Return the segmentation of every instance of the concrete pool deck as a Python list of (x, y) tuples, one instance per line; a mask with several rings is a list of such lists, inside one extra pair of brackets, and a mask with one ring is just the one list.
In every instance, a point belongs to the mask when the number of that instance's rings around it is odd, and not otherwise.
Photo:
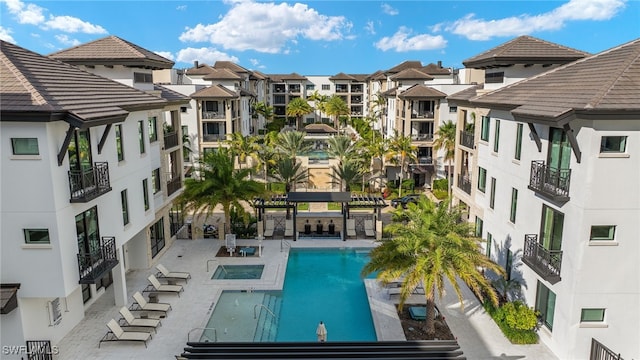
[[(172, 309), (145, 348), (143, 344), (126, 342), (105, 342), (98, 349), (98, 343), (108, 330), (105, 324), (112, 318), (117, 320), (120, 316), (114, 301), (112, 286), (92, 305), (87, 308), (84, 319), (58, 344), (60, 353), (55, 359), (172, 359), (183, 351), (190, 333), (192, 341), (198, 331), (193, 329), (204, 327), (222, 290), (279, 290), (283, 287), (289, 248), (345, 247), (362, 248), (375, 246), (375, 242), (370, 240), (312, 240), (288, 241), (283, 247), (280, 240), (263, 240), (262, 257), (214, 257), (222, 243), (213, 239), (177, 240), (157, 261), (172, 271), (190, 271), (192, 278), (184, 286), (184, 290), (180, 295), (166, 294), (159, 295), (159, 301), (171, 303)], [(514, 358), (557, 359), (543, 344), (524, 347), (510, 344), (490, 318), (483, 311), (473, 304), (473, 295), (465, 301), (465, 312), (460, 311), (458, 302), (453, 291), (447, 291), (448, 295), (438, 305), (446, 317), (447, 321), (468, 359), (487, 359)], [(404, 334), (394, 307), (385, 291), (375, 280), (369, 279), (365, 283), (378, 340), (404, 340)], [(238, 280), (212, 280), (211, 276), (218, 264), (265, 264), (262, 279)], [(128, 305), (133, 302), (132, 294), (145, 288), (148, 275), (157, 273), (155, 267), (150, 269), (129, 271), (126, 275), (127, 281)], [(238, 246), (257, 246), (258, 240), (238, 240)]]

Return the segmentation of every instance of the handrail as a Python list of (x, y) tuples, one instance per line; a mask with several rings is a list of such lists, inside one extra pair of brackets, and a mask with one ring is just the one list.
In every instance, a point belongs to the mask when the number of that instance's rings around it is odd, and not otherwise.
[(275, 314), (267, 307), (263, 304), (258, 304), (254, 305), (254, 319), (257, 319), (257, 315), (256, 310), (258, 307), (262, 307), (263, 308), (274, 317), (274, 319), (277, 323), (277, 318)]
[(188, 343), (190, 340), (190, 336), (193, 331), (198, 330), (213, 330), (214, 334), (214, 342), (217, 342), (217, 329), (215, 328), (194, 328), (190, 330), (188, 334)]
[[(207, 260), (207, 272), (211, 271), (209, 270), (209, 266), (210, 262), (215, 261), (219, 261), (216, 259), (211, 259)], [(229, 274), (228, 273), (226, 269), (223, 264), (219, 264), (219, 265), (225, 273), (225, 274)]]
[(281, 239), (281, 252), (283, 251), (284, 247), (284, 245), (288, 246), (290, 248), (292, 247), (290, 243), (284, 239)]

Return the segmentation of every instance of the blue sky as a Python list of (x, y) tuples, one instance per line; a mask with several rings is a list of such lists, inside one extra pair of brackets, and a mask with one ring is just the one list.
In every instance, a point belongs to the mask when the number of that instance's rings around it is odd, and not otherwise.
[(41, 1), (0, 0), (0, 38), (39, 53), (46, 54), (110, 35), (115, 35), (176, 61), (176, 68), (192, 67), (193, 61), (212, 64), (217, 60), (232, 61), (244, 67), (270, 74), (295, 72), (305, 75), (333, 75), (339, 72), (367, 74), (390, 68), (406, 60), (418, 60), (426, 64), (439, 61), (446, 67), (461, 68), (464, 60), (521, 35), (529, 35), (584, 51), (596, 53), (640, 37), (640, 1), (610, 0), (526, 1), (340, 1), (273, 2), (242, 0), (214, 1), (190, 0), (170, 1)]

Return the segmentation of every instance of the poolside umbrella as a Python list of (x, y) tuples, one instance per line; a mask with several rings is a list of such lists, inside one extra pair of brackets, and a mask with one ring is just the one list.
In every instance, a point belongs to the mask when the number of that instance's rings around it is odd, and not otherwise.
[(316, 331), (317, 337), (319, 342), (323, 342), (326, 341), (327, 335), (327, 331), (325, 326), (323, 322), (321, 320)]

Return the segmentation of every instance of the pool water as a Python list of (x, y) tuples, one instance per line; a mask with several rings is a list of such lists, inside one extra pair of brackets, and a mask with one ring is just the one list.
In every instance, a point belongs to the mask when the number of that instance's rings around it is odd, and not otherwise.
[(265, 265), (219, 265), (216, 270), (212, 275), (212, 279), (260, 279)]

